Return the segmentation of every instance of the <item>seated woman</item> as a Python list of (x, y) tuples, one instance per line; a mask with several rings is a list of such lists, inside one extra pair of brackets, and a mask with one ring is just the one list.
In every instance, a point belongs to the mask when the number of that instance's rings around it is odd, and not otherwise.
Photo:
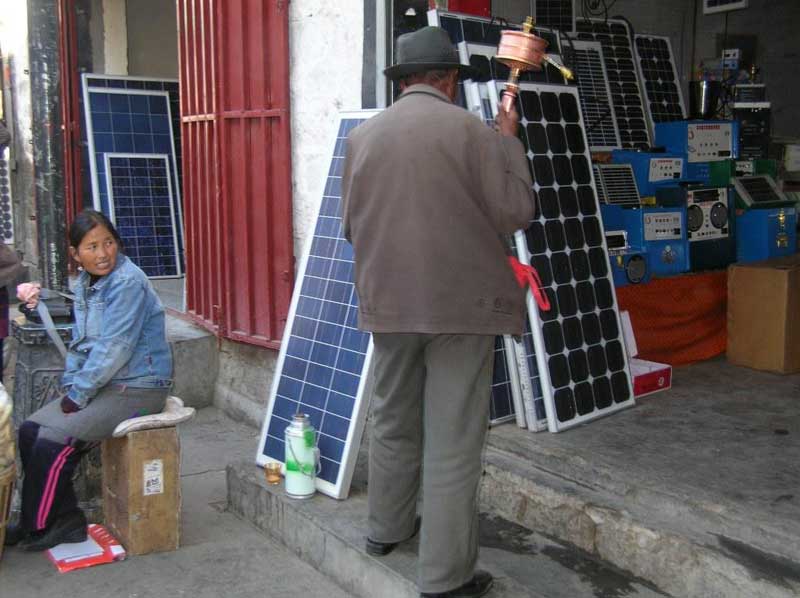
[(81, 458), (98, 442), (109, 437), (120, 422), (129, 418), (161, 412), (171, 386), (173, 369), (171, 351), (166, 339), (164, 308), (145, 274), (122, 253), (122, 242), (112, 223), (100, 212), (85, 210), (76, 217), (69, 230), (70, 255), (82, 269), (75, 284), (74, 325), (62, 381), (63, 397), (49, 403), (34, 413), (19, 428), (19, 446), (24, 475), (20, 524), (7, 528), (6, 544), (19, 544), (26, 551), (40, 551), (64, 542), (78, 542), (86, 539), (86, 519), (78, 505), (71, 478)]

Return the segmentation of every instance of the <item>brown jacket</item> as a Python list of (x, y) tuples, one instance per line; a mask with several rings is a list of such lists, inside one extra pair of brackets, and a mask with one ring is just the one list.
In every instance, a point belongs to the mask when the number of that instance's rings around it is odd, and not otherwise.
[(427, 85), (415, 85), (406, 90), (393, 106), (357, 127), (349, 136), (343, 180), (343, 219), (345, 236), (354, 246), (356, 286), (360, 303), (359, 328), (375, 332), (474, 334), (522, 333), (525, 299), (507, 262), (506, 244), (501, 235), (527, 226), (535, 211), (530, 173), (520, 140), (500, 135), (467, 111), (451, 103), (444, 94)]

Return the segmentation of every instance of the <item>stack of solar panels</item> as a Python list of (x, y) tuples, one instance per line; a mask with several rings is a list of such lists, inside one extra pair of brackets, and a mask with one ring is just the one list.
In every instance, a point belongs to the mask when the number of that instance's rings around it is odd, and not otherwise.
[(88, 165), (94, 209), (104, 212), (115, 224), (130, 258), (150, 277), (157, 278), (181, 276), (183, 271), (183, 238), (180, 184), (180, 135), (179, 94), (178, 81), (93, 74), (83, 74), (82, 79), (82, 103), (88, 152), (83, 163)]
[(611, 101), (615, 114), (622, 148), (648, 149), (651, 144), (651, 134), (646, 120), (644, 103), (642, 99), (639, 75), (634, 56), (629, 27), (625, 21), (617, 19), (598, 19), (580, 18), (575, 21), (579, 40), (596, 41), (601, 44), (605, 66), (611, 92)]

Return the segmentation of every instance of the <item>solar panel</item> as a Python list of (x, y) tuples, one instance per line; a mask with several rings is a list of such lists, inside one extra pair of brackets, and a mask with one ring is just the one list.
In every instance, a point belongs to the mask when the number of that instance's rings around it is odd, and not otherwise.
[(530, 326), (530, 320), (526, 318), (525, 330), (521, 338), (514, 340), (514, 346), (517, 358), (517, 367), (519, 374), (524, 417), (517, 420), (519, 425), (535, 432), (547, 430), (547, 418), (546, 407), (536, 357), (536, 353), (534, 341)]
[(589, 19), (584, 17), (576, 19), (577, 36), (579, 40), (596, 41), (601, 43), (611, 94), (611, 101), (615, 114), (622, 148), (648, 149), (652, 138), (647, 123), (640, 89), (638, 72), (635, 64), (629, 28), (625, 21), (612, 19)]
[(613, 107), (611, 105), (611, 94), (600, 43), (577, 40), (567, 46), (564, 53), (574, 66), (583, 114), (586, 125), (586, 134), (592, 151), (610, 151), (621, 147), (619, 132)]
[[(478, 55), (476, 67), (481, 68), (482, 63), (484, 73), (488, 70), (484, 64), (492, 57), (496, 55), (497, 46), (503, 29), (521, 29), (521, 24), (509, 23), (499, 19), (488, 19), (475, 16), (440, 11), (435, 9), (427, 12), (429, 25), (439, 26), (447, 31), (454, 45), (466, 42), (469, 48), (468, 56)], [(558, 69), (549, 64), (543, 65), (542, 71), (526, 71), (521, 74), (520, 81), (537, 81), (564, 84), (568, 83)], [(561, 48), (558, 34), (550, 29), (536, 27), (533, 32), (548, 41), (548, 54), (558, 62), (561, 62)], [(495, 79), (508, 79), (508, 67), (492, 60), (496, 65)], [(470, 64), (471, 60), (462, 60), (462, 64)]]
[(641, 206), (641, 201), (632, 166), (628, 164), (594, 164), (593, 167), (598, 198), (601, 203), (633, 208)]
[(733, 182), (735, 189), (741, 200), (749, 207), (759, 208), (776, 207), (783, 205), (788, 205), (792, 203), (783, 192), (778, 190), (777, 186), (771, 176), (767, 175), (757, 175), (753, 176), (734, 177)]
[(748, 7), (748, 0), (703, 0), (703, 14), (712, 14), (720, 12), (742, 9)]
[(513, 359), (514, 355), (510, 337), (499, 335), (495, 339), (494, 358), (494, 365), (490, 404), (490, 423), (495, 425), (516, 419), (516, 404), (519, 399), (519, 380), (517, 374), (516, 365)]
[(177, 81), (115, 76), (109, 77), (102, 75), (84, 73), (82, 77), (83, 92), (82, 98), (88, 154), (87, 158), (94, 208), (109, 215), (110, 209), (107, 193), (107, 177), (104, 154), (109, 153), (164, 154), (169, 155), (170, 165), (169, 174), (173, 191), (173, 207), (176, 217), (177, 238), (179, 251), (179, 263), (183, 264), (183, 243), (182, 210), (180, 194), (180, 136), (179, 91)]
[(6, 244), (14, 244), (13, 206), (9, 163), (10, 147), (5, 147), (0, 155), (0, 236), (2, 236), (2, 242)]
[(571, 32), (575, 30), (575, 0), (533, 0), (532, 3), (535, 22), (546, 27), (566, 32)]
[[(526, 83), (520, 85), (518, 104), (523, 141), (531, 167), (540, 209), (528, 229), (515, 234), (518, 259), (535, 266), (551, 304), (550, 311), (540, 311), (529, 293), (528, 312), (547, 411), (549, 431), (556, 432), (632, 405), (634, 401), (602, 222), (600, 218), (588, 147), (576, 88)], [(491, 89), (495, 111), (504, 86), (499, 83)]]
[(180, 270), (172, 187), (170, 173), (170, 157), (166, 154), (154, 154), (150, 155), (105, 153), (105, 171), (107, 175), (107, 193), (110, 211), (110, 218), (115, 225), (124, 245), (126, 255), (151, 278), (176, 276)]
[(352, 246), (343, 237), (341, 218), (341, 180), (346, 152), (346, 139), (352, 129), (380, 111), (340, 112), (337, 137), (323, 196), (313, 232), (309, 239), (298, 273), (269, 399), (256, 460), (259, 465), (284, 461), (284, 432), (293, 415), (299, 412), (307, 414), (318, 433), (321, 467), (317, 480), (317, 490), (335, 498), (347, 498), (366, 416), (365, 384), (372, 353), (370, 334), (357, 329), (358, 301), (354, 283)]
[(674, 57), (669, 37), (635, 34), (635, 47), (637, 62), (641, 78), (644, 83), (645, 104), (653, 129), (656, 123), (686, 119), (686, 111)]

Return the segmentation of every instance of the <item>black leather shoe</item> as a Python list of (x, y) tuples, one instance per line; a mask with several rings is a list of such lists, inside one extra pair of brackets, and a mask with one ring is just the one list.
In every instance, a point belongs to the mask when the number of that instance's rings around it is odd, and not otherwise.
[(491, 574), (482, 570), (477, 570), (471, 580), (456, 589), (440, 593), (421, 593), (421, 598), (478, 598), (483, 596), (489, 592), (493, 585), (493, 578)]
[(4, 546), (13, 546), (25, 539), (28, 535), (27, 531), (19, 524), (9, 524), (6, 528), (6, 534), (4, 540)]
[(85, 541), (87, 537), (87, 522), (84, 513), (78, 510), (59, 517), (43, 534), (32, 536), (20, 543), (20, 548), (25, 551), (32, 552), (43, 551), (63, 543), (76, 543)]
[[(384, 543), (375, 541), (367, 537), (366, 542), (366, 551), (369, 555), (378, 557), (387, 555), (393, 551), (401, 542)], [(416, 536), (420, 529), (421, 525), (421, 517), (417, 516), (415, 520), (414, 529), (412, 533), (404, 542)]]

